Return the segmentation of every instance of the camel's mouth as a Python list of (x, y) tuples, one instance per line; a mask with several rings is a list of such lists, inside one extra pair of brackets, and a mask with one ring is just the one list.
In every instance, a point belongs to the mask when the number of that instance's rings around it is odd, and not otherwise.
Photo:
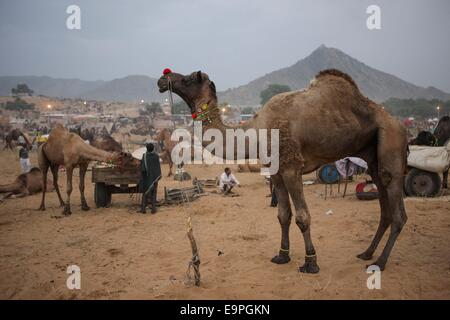
[(162, 93), (166, 92), (168, 89), (168, 84), (166, 79), (160, 78), (157, 83), (158, 89), (159, 87), (159, 92)]
[(160, 85), (158, 84), (160, 94), (161, 93), (163, 93), (167, 91), (168, 90), (168, 86), (166, 85)]

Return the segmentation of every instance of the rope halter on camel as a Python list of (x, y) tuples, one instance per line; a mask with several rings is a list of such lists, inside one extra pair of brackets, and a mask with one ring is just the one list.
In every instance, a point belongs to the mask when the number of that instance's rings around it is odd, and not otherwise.
[(172, 83), (169, 74), (172, 72), (171, 69), (167, 68), (163, 70), (163, 75), (165, 75), (167, 77), (168, 89), (169, 102), (171, 113), (172, 121), (174, 129), (175, 129), (175, 123), (173, 119), (173, 96)]

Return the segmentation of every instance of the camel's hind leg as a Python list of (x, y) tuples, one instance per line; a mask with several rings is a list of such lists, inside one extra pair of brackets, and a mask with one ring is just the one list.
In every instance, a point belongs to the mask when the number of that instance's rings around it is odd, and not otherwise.
[(88, 165), (87, 163), (85, 164), (80, 164), (79, 169), (80, 174), (79, 181), (79, 187), (81, 198), (81, 204), (82, 210), (87, 211), (91, 208), (87, 205), (87, 204), (84, 193), (85, 185), (85, 176), (87, 169)]
[[(384, 130), (379, 128), (377, 152), (378, 166), (377, 174), (374, 174), (378, 181), (379, 186), (380, 202), (382, 213), (382, 220), (380, 223), (381, 227), (375, 236), (374, 240), (369, 250), (376, 247), (386, 228), (390, 223), (390, 232), (388, 240), (381, 254), (374, 264), (379, 266), (381, 271), (384, 269), (396, 240), (407, 220), (403, 199), (404, 172), (406, 164), (406, 151), (407, 147), (406, 140), (406, 135), (403, 128), (393, 125), (387, 126)], [(390, 138), (387, 137), (387, 132), (389, 132)]]
[(303, 190), (302, 171), (294, 168), (282, 172), (283, 181), (292, 199), (295, 209), (295, 219), (296, 223), (303, 235), (305, 247), (305, 264), (299, 267), (299, 271), (305, 273), (318, 273), (320, 269), (317, 263), (316, 253), (312, 241), (310, 231), (311, 218), (304, 196)]
[(367, 250), (356, 256), (363, 260), (368, 260), (372, 259), (374, 253), (387, 229), (391, 223), (391, 214), (389, 211), (388, 200), (387, 196), (386, 189), (380, 182), (378, 174), (378, 163), (376, 146), (368, 149), (364, 154), (358, 155), (366, 160), (369, 168), (369, 173), (373, 181), (376, 185), (378, 190), (378, 198), (380, 206), (380, 219), (378, 227), (375, 235), (370, 245)]
[(278, 264), (284, 264), (290, 262), (289, 251), (290, 246), (289, 239), (289, 230), (291, 222), (292, 214), (289, 198), (288, 192), (286, 188), (280, 175), (276, 173), (276, 175), (271, 176), (272, 182), (274, 186), (278, 202), (278, 218), (281, 228), (282, 235), (281, 236), (281, 246), (279, 252), (279, 254), (272, 258), (271, 262)]
[(59, 165), (53, 165), (49, 168), (51, 168), (51, 170), (53, 178), (53, 185), (56, 191), (60, 204), (61, 208), (62, 207), (64, 206), (64, 202), (61, 195), (59, 188), (58, 181), (58, 173)]
[[(374, 264), (379, 266), (380, 270), (384, 270), (386, 264), (392, 249), (398, 236), (407, 220), (406, 212), (404, 207), (403, 196), (403, 176), (394, 176), (387, 187), (383, 186), (382, 190), (385, 194), (384, 201), (387, 202), (388, 212), (391, 214), (388, 221), (390, 224), (390, 232), (388, 240), (381, 254)], [(381, 184), (383, 185), (383, 179), (381, 179)]]

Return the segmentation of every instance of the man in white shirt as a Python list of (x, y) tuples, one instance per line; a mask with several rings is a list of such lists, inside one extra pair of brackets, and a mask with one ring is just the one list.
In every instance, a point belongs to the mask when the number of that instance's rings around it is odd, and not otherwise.
[(234, 186), (236, 186), (236, 185), (240, 187), (240, 183), (239, 182), (236, 178), (231, 172), (231, 169), (227, 167), (222, 174), (220, 178), (219, 185), (220, 189), (226, 194), (230, 193)]

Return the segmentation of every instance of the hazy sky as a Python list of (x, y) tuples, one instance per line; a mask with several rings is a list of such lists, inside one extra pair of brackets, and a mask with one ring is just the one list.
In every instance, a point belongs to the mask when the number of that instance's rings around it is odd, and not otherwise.
[[(305, 57), (321, 44), (338, 48), (368, 65), (422, 86), (435, 86), (450, 93), (450, 0), (415, 1), (347, 0), (342, 1), (328, 0), (303, 1), (293, 0), (252, 1), (246, 0), (131, 0), (127, 1), (99, 0), (0, 0), (0, 34), (2, 46), (0, 53), (0, 75), (48, 75), (54, 77), (109, 80), (132, 74), (143, 74), (158, 78), (164, 66), (185, 74), (199, 69), (211, 75), (219, 89), (238, 86), (276, 69), (288, 66)], [(366, 9), (371, 3), (381, 7), (381, 30), (369, 31), (366, 26)], [(66, 9), (71, 3), (81, 7), (81, 30), (68, 30), (66, 26)]]

